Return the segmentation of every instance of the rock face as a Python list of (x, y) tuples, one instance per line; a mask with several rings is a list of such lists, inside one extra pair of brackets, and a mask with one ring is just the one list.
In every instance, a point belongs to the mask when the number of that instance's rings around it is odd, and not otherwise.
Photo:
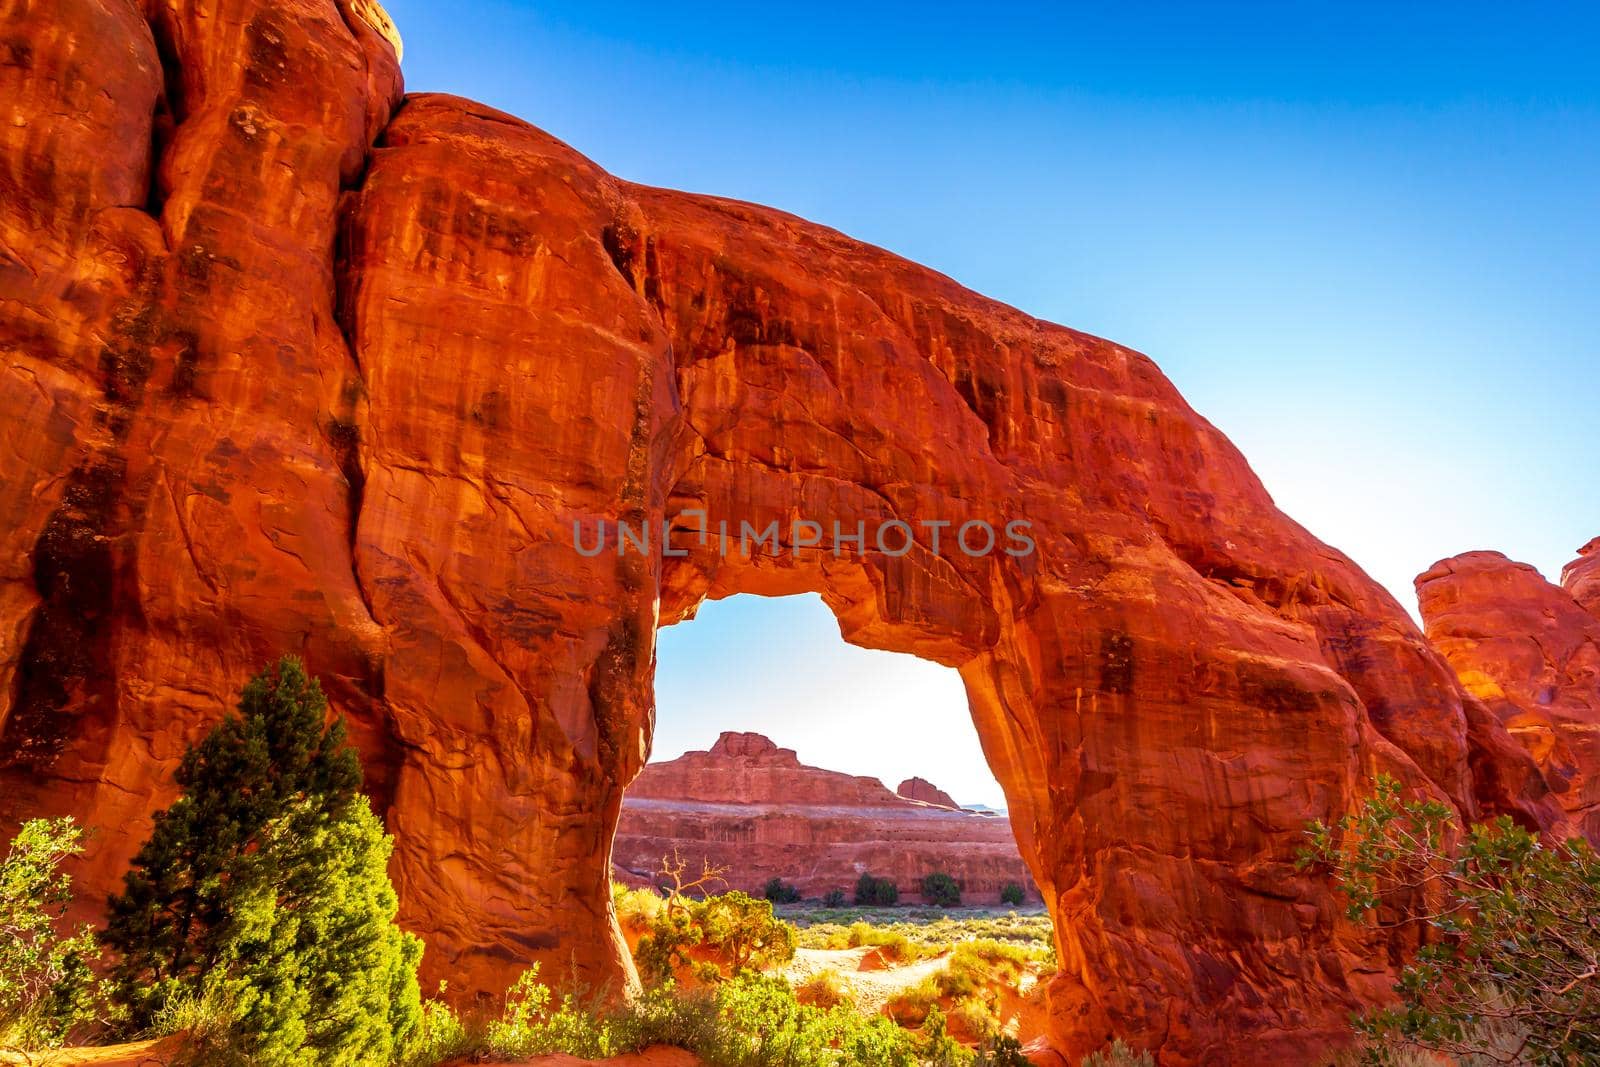
[(901, 782), (895, 791), (900, 796), (938, 806), (952, 808), (960, 807), (949, 794), (940, 789), (932, 783), (920, 777), (912, 777)]
[(1564, 567), (1562, 574), (1562, 585), (1580, 605), (1596, 617), (1600, 617), (1600, 536), (1590, 541), (1579, 550), (1579, 557)]
[(1589, 840), (1600, 843), (1600, 612), (1596, 611), (1600, 580), (1595, 568), (1597, 540), (1589, 542), (1579, 559), (1564, 569), (1562, 587), (1547, 582), (1531, 565), (1512, 562), (1498, 552), (1471, 552), (1438, 563), (1416, 580), (1419, 600), (1429, 638), (1453, 666), (1464, 688), (1488, 707), (1533, 757), (1553, 795)]
[(916, 902), (922, 876), (941, 869), (961, 883), (965, 902), (994, 904), (1006, 883), (1018, 883), (1033, 900), (1039, 898), (1006, 819), (961, 811), (952, 803), (938, 805), (891, 792), (879, 781), (803, 765), (793, 752), (756, 733), (724, 733), (709, 751), (688, 752), (674, 760), (646, 765), (627, 790), (613, 846), (613, 862), (630, 875), (647, 877), (659, 869), (662, 859), (676, 851), (697, 873), (705, 861), (726, 869), (727, 886), (758, 894), (774, 876), (795, 885), (805, 897), (820, 897), (833, 889), (844, 890), (848, 900), (861, 873), (894, 879), (904, 901)]
[[(392, 36), (372, 0), (12, 0), (0, 9), (0, 514), (0, 832), (29, 814), (67, 812), (100, 829), (76, 874), (86, 902), (111, 889), (171, 788), (175, 761), (264, 662), (293, 649), (321, 676), (366, 756), (371, 796), (399, 841), (392, 865), (406, 923), (429, 940), (425, 979), (496, 996), (531, 960), (599, 987), (633, 980), (608, 903), (609, 850), (624, 792), (650, 751), (655, 628), (687, 620), (706, 597), (819, 591), (850, 641), (958, 666), (1023, 857), (1055, 917), (1061, 973), (1050, 983), (1051, 1042), (1075, 1056), (1118, 1034), (1179, 1064), (1309, 1059), (1357, 1007), (1388, 996), (1387, 944), (1345, 924), (1323, 878), (1294, 868), (1304, 822), (1350, 810), (1380, 770), (1471, 815), (1504, 811), (1542, 827), (1562, 819), (1538, 769), (1377, 584), (1278, 511), (1241, 456), (1141, 354), (991, 302), (926, 269), (780, 211), (623, 183), (533, 126), (464, 99), (402, 95)], [(1024, 522), (1030, 551), (979, 550), (1012, 522)], [(619, 551), (622, 524), (657, 531), (646, 550)], [(724, 553), (721, 532), (745, 523), (763, 537)], [(710, 534), (658, 534), (667, 517)], [(818, 543), (834, 524), (857, 542)]]

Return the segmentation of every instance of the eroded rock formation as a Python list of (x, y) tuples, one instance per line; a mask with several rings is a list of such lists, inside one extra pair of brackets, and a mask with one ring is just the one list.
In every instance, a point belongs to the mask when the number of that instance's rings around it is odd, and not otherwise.
[(901, 782), (895, 791), (900, 796), (943, 807), (956, 808), (960, 807), (950, 795), (922, 777), (912, 777)]
[(691, 751), (675, 759), (646, 765), (627, 790), (613, 848), (613, 861), (631, 876), (649, 878), (674, 851), (697, 873), (706, 862), (725, 869), (727, 886), (758, 894), (774, 876), (794, 885), (808, 898), (839, 888), (849, 900), (862, 872), (894, 880), (904, 901), (917, 902), (922, 877), (934, 871), (948, 872), (962, 885), (965, 902), (995, 904), (1006, 883), (1017, 883), (1035, 900), (1038, 896), (1005, 818), (960, 811), (953, 802), (941, 805), (889, 791), (879, 780), (803, 765), (795, 753), (756, 733), (724, 733), (709, 751)]
[(1563, 572), (1563, 586), (1549, 583), (1530, 565), (1513, 562), (1498, 552), (1474, 551), (1439, 562), (1416, 580), (1427, 636), (1450, 662), (1467, 692), (1483, 702), (1535, 759), (1553, 795), (1588, 839), (1600, 842), (1600, 614), (1580, 603), (1580, 595), (1593, 605), (1599, 592), (1594, 560), (1599, 541), (1591, 541)]
[[(1538, 826), (1561, 819), (1537, 768), (1374, 581), (1277, 510), (1238, 452), (1136, 351), (1024, 315), (888, 253), (768, 208), (627, 184), (522, 120), (448, 96), (402, 96), (396, 56), (373, 0), (15, 0), (0, 7), (0, 512), (0, 821), (68, 811), (99, 830), (77, 876), (89, 901), (111, 888), (162, 803), (181, 749), (221, 715), (250, 673), (286, 649), (301, 652), (355, 728), (376, 802), (399, 841), (393, 864), (405, 922), (428, 938), (427, 979), (494, 996), (532, 960), (603, 986), (632, 979), (608, 905), (608, 854), (624, 791), (649, 753), (655, 627), (685, 620), (705, 597), (818, 591), (850, 640), (958, 666), (1021, 850), (1055, 918), (1061, 971), (1050, 985), (1051, 1042), (1079, 1054), (1116, 1033), (1182, 1064), (1305, 1058), (1344, 1028), (1348, 1010), (1388, 995), (1387, 957), (1375, 935), (1349, 928), (1322, 878), (1293, 869), (1304, 821), (1349, 810), (1380, 769), (1473, 815), (1506, 810)], [(716, 534), (619, 554), (578, 552), (573, 529), (616, 531), (687, 514), (781, 532), (749, 553), (720, 553)], [(965, 522), (1029, 522), (1036, 552), (968, 553), (950, 533)], [(792, 530), (794, 518), (869, 530), (865, 550), (835, 554)], [(871, 533), (895, 519), (917, 524), (908, 551)]]

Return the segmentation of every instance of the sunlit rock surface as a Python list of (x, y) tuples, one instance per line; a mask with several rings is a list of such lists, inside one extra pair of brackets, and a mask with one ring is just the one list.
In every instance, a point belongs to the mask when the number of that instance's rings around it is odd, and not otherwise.
[(1498, 552), (1478, 551), (1443, 560), (1417, 579), (1419, 601), (1429, 638), (1454, 667), (1464, 688), (1488, 707), (1535, 759), (1554, 797), (1589, 840), (1600, 842), (1600, 616), (1586, 609), (1579, 596), (1594, 604), (1598, 576), (1594, 566), (1598, 541), (1585, 546), (1584, 555), (1563, 570), (1563, 586), (1549, 583), (1530, 565), (1513, 562)]
[[(1381, 770), (1474, 816), (1502, 811), (1541, 826), (1563, 818), (1531, 757), (1453, 674), (1393, 599), (1346, 558), (1279, 513), (1239, 453), (1139, 352), (1019, 313), (899, 257), (769, 208), (628, 184), (527, 123), (463, 99), (403, 95), (391, 33), (368, 0), (16, 0), (0, 7), (0, 244), (0, 822), (69, 812), (97, 830), (76, 873), (87, 907), (112, 888), (171, 788), (182, 748), (221, 716), (248, 675), (285, 650), (302, 653), (364, 750), (371, 796), (399, 841), (392, 866), (406, 924), (428, 938), (425, 980), (495, 997), (531, 961), (601, 988), (634, 980), (609, 907), (609, 850), (624, 791), (649, 755), (655, 628), (731, 593), (820, 592), (849, 640), (958, 666), (1022, 855), (1054, 915), (1061, 971), (1050, 985), (1050, 1041), (1073, 1057), (1118, 1034), (1174, 1063), (1305, 1062), (1345, 1029), (1349, 1011), (1389, 995), (1389, 945), (1346, 925), (1323, 877), (1293, 868), (1305, 821), (1349, 811)], [(712, 533), (624, 554), (579, 552), (573, 531), (657, 524), (692, 510)], [(1035, 552), (965, 551), (954, 534), (964, 523), (1029, 523)], [(719, 551), (718, 523), (782, 531), (748, 553)], [(835, 556), (797, 518), (872, 538)], [(896, 518), (914, 525), (912, 547), (872, 535)]]
[(797, 754), (756, 733), (724, 733), (709, 751), (691, 751), (675, 759), (647, 765), (627, 789), (612, 858), (623, 871), (646, 879), (660, 869), (663, 859), (677, 855), (694, 877), (708, 864), (723, 869), (725, 886), (757, 894), (775, 877), (794, 885), (805, 897), (822, 897), (836, 888), (852, 901), (856, 882), (863, 873), (895, 881), (904, 903), (918, 902), (922, 877), (938, 870), (949, 874), (963, 887), (963, 903), (997, 905), (1002, 887), (1015, 882), (1035, 901), (1038, 896), (1005, 818), (972, 813), (890, 792), (880, 781), (800, 764)]

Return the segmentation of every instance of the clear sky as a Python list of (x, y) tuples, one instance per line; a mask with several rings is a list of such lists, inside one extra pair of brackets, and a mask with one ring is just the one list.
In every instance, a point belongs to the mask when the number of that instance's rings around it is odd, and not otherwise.
[[(386, 0), (405, 40), (407, 88), (466, 94), (533, 121), (626, 179), (770, 203), (920, 261), (1030, 313), (1103, 335), (1151, 354), (1195, 406), (1241, 446), (1282, 508), (1360, 563), (1414, 610), (1410, 579), (1437, 559), (1471, 548), (1496, 548), (1553, 576), (1600, 525), (1600, 8), (1591, 3), (1004, 4), (633, 3)], [(658, 758), (708, 744), (723, 727), (761, 728), (811, 761), (890, 779), (917, 769), (967, 801), (994, 802), (953, 670), (845, 647), (814, 597), (767, 604), (748, 597), (708, 607), (697, 621), (662, 634)], [(894, 745), (868, 732), (891, 723)]]

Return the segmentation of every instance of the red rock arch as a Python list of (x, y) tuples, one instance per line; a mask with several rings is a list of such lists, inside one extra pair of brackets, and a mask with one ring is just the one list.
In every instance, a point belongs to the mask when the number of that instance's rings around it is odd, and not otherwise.
[[(1529, 762), (1457, 684), (1396, 603), (1356, 567), (1278, 512), (1236, 449), (1187, 406), (1147, 357), (987, 301), (932, 272), (774, 210), (624, 184), (530, 125), (462, 99), (401, 96), (392, 49), (348, 0), (226, 0), (207, 12), (180, 0), (63, 0), (10, 6), (0, 30), (33, 64), (3, 67), (4, 93), (30, 120), (0, 130), (13, 188), (1, 203), (0, 320), (7, 343), (0, 399), (12, 445), (0, 466), (0, 627), (1, 817), (67, 810), (104, 829), (79, 877), (89, 898), (109, 889), (169, 788), (181, 745), (219, 715), (254, 668), (285, 648), (300, 650), (353, 721), (398, 848), (393, 865), (407, 923), (429, 939), (428, 969), (459, 989), (496, 993), (531, 960), (600, 985), (632, 973), (609, 914), (607, 851), (622, 792), (649, 750), (654, 632), (708, 594), (815, 590), (835, 609), (847, 639), (957, 665), (1023, 849), (1056, 917), (1062, 973), (1052, 986), (1052, 1042), (1076, 1054), (1117, 1033), (1178, 1063), (1239, 1061), (1312, 1047), (1387, 986), (1377, 948), (1339, 923), (1325, 887), (1290, 866), (1304, 820), (1345, 810), (1370, 772), (1384, 768), (1472, 813), (1483, 807), (1554, 819)], [(906, 556), (744, 558), (577, 553), (573, 524), (659, 522), (696, 506), (716, 520), (1029, 519), (1039, 551), (1023, 558), (919, 550)]]

